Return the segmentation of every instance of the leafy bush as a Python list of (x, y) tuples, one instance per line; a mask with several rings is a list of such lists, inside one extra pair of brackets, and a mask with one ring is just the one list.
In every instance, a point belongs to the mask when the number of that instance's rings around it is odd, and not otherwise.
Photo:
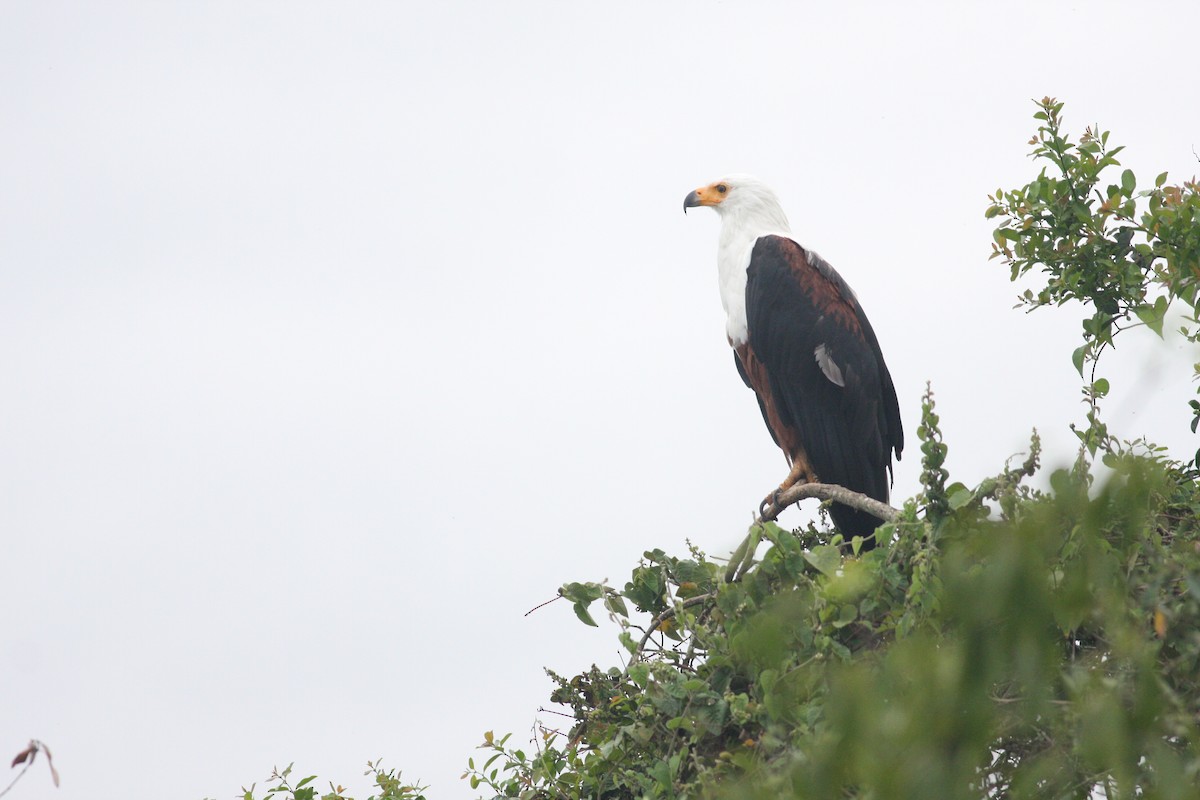
[[(1081, 376), (1088, 370), (1090, 410), (1087, 429), (1075, 431), (1091, 454), (1112, 448), (1106, 426), (1099, 420), (1095, 402), (1109, 392), (1109, 382), (1095, 377), (1099, 358), (1120, 332), (1144, 325), (1162, 337), (1165, 317), (1172, 302), (1181, 301), (1191, 314), (1179, 331), (1192, 344), (1200, 340), (1197, 305), (1200, 295), (1200, 186), (1194, 178), (1179, 185), (1168, 185), (1166, 172), (1157, 175), (1153, 188), (1137, 192), (1137, 178), (1129, 168), (1122, 171), (1117, 182), (1100, 189), (1105, 172), (1120, 164), (1116, 157), (1124, 147), (1109, 147), (1110, 132), (1088, 127), (1075, 143), (1062, 132), (1062, 102), (1044, 97), (1034, 118), (1042, 122), (1032, 140), (1034, 159), (1049, 162), (1034, 180), (1017, 190), (997, 190), (985, 215), (1001, 220), (995, 231), (992, 258), (1000, 258), (1011, 267), (1012, 280), (1037, 269), (1046, 277), (1040, 291), (1026, 290), (1020, 303), (1032, 308), (1078, 301), (1091, 308), (1091, 316), (1083, 321), (1083, 342), (1071, 357)], [(1200, 423), (1200, 400), (1189, 401), (1195, 415), (1191, 427), (1194, 433)], [(1200, 378), (1200, 362), (1194, 372)]]
[[(262, 800), (354, 800), (345, 794), (346, 788), (330, 783), (330, 792), (318, 796), (315, 784), (317, 776), (311, 775), (292, 783), (293, 763), (281, 770), (276, 767), (268, 779), (269, 787), (261, 796)], [(423, 786), (402, 781), (400, 772), (393, 769), (382, 769), (380, 760), (367, 763), (366, 775), (371, 775), (380, 793), (371, 795), (367, 800), (425, 800)], [(256, 800), (255, 785), (248, 789), (243, 789), (242, 800)]]

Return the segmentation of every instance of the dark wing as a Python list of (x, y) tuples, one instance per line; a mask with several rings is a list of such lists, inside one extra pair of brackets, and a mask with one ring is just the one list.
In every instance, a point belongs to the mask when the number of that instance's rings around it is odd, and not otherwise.
[[(889, 494), (892, 453), (899, 459), (904, 444), (896, 392), (875, 335), (852, 290), (831, 266), (787, 237), (765, 236), (756, 241), (749, 264), (746, 300), (750, 347), (766, 369), (781, 422), (796, 429), (811, 464), (821, 481), (841, 485), (885, 502)], [(873, 517), (836, 504), (831, 508), (835, 523), (848, 535), (867, 535), (879, 522)]]

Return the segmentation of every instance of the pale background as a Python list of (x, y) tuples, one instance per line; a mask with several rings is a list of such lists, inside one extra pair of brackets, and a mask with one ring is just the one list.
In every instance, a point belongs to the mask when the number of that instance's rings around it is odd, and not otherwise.
[[(1067, 423), (1083, 419), (1070, 352), (1077, 344), (1078, 308), (1022, 315), (1002, 265), (990, 262), (986, 194), (1030, 180), (1031, 97), (1059, 96), (1073, 132), (1096, 120), (1109, 129), (1144, 186), (1165, 169), (1177, 180), (1197, 172), (1196, 4), (922, 3), (639, 3), (5, 3), (0, 18), (0, 610), (0, 757), (39, 737), (52, 747), (64, 782), (56, 792), (38, 763), (11, 797), (227, 798), (288, 761), (368, 795), (361, 767), (375, 756), (430, 784), (431, 799), (472, 796), (458, 775), (488, 728), (526, 740), (551, 688), (542, 666), (565, 673), (621, 663), (614, 629), (582, 627), (565, 602), (522, 616), (568, 580), (625, 580), (645, 548), (683, 553), (685, 537), (715, 556), (736, 545), (759, 499), (787, 470), (729, 356), (715, 280), (716, 215), (680, 212), (685, 193), (730, 171), (754, 172), (777, 188), (801, 241), (823, 253), (858, 290), (895, 376), (909, 445), (895, 475), (897, 500), (916, 491), (920, 454), (915, 432), (924, 381), (934, 382), (954, 477), (971, 484), (1000, 469), (1038, 425), (1055, 464), (1074, 456)], [(1164, 349), (1133, 333), (1105, 369), (1115, 388), (1108, 419), (1123, 437), (1148, 435), (1187, 459), (1198, 444), (1187, 430), (1190, 362), (1177, 336)]]

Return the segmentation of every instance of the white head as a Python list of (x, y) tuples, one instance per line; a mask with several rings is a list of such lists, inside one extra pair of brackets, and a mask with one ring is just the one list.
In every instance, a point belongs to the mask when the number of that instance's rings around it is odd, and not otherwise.
[(788, 221), (774, 193), (760, 181), (748, 175), (731, 175), (687, 194), (684, 203), (685, 214), (688, 207), (709, 206), (721, 216), (722, 226), (718, 246), (718, 278), (722, 302), (727, 315), (726, 331), (731, 343), (737, 346), (748, 339), (745, 292), (747, 283), (747, 271), (756, 239), (766, 235), (790, 236)]
[(788, 222), (777, 197), (769, 187), (752, 175), (734, 174), (697, 189), (688, 194), (684, 202), (684, 211), (691, 207), (704, 206), (712, 207), (722, 218), (724, 225), (762, 233), (780, 233), (789, 231)]

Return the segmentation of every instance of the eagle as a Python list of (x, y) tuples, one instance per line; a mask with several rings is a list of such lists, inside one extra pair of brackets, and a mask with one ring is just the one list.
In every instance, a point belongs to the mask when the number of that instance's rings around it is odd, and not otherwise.
[[(792, 237), (787, 219), (774, 192), (757, 178), (734, 174), (688, 193), (683, 208), (712, 207), (722, 219), (717, 258), (720, 294), (726, 317), (726, 333), (741, 380), (756, 393), (760, 411), (774, 442), (780, 447), (791, 469), (785, 479), (760, 505), (760, 516), (778, 512), (778, 495), (793, 485), (814, 482), (839, 485), (887, 503), (892, 476), (892, 453), (899, 461), (903, 447), (903, 433), (896, 392), (875, 334), (853, 290), (832, 266)], [(829, 509), (834, 523), (847, 539), (861, 535), (865, 547), (874, 546), (873, 534), (881, 520), (866, 512), (835, 502)]]

